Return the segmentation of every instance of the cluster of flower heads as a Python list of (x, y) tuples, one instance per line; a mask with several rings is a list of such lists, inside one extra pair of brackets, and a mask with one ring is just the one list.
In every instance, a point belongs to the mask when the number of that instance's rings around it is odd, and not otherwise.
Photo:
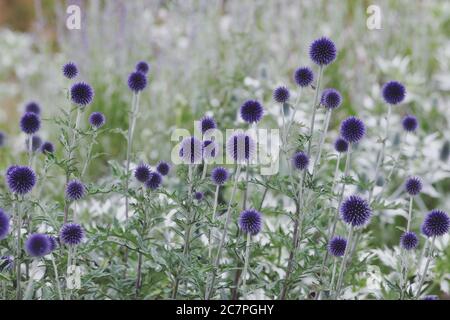
[(147, 80), (147, 72), (148, 74), (150, 68), (147, 62), (143, 61), (139, 62), (138, 62), (135, 68), (135, 71), (131, 72), (128, 78), (127, 84), (131, 91), (135, 92), (133, 93), (138, 93), (144, 90), (147, 86), (148, 81)]
[(156, 171), (152, 171), (149, 165), (145, 163), (140, 163), (136, 168), (134, 172), (134, 176), (138, 182), (145, 184), (144, 185), (147, 189), (154, 190), (158, 189), (161, 185), (163, 181), (163, 176), (167, 175), (170, 170), (170, 166), (167, 162), (161, 161), (156, 165)]

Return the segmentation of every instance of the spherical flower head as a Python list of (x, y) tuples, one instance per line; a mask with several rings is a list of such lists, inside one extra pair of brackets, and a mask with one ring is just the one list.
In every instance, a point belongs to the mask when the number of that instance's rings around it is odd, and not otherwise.
[(409, 195), (413, 196), (418, 195), (421, 191), (423, 187), (422, 180), (418, 177), (409, 177), (405, 182), (405, 189)]
[(25, 106), (25, 112), (29, 112), (34, 113), (39, 116), (41, 112), (41, 109), (37, 102), (32, 101), (30, 102), (28, 102)]
[(365, 126), (363, 121), (353, 116), (351, 116), (344, 120), (341, 124), (340, 131), (341, 137), (350, 143), (356, 143), (360, 141), (364, 136), (366, 131)]
[(36, 175), (32, 169), (26, 166), (11, 166), (7, 171), (6, 178), (8, 186), (11, 192), (21, 195), (25, 195), (31, 191), (35, 185), (37, 180)]
[(228, 157), (232, 159), (237, 163), (245, 163), (253, 158), (255, 154), (256, 145), (252, 137), (245, 133), (238, 132), (240, 133), (236, 133), (229, 138), (227, 142), (227, 151)]
[(26, 112), (22, 117), (20, 120), (20, 127), (23, 132), (29, 135), (35, 134), (40, 128), (41, 126), (41, 121), (38, 115), (34, 113), (30, 112)]
[(314, 40), (310, 47), (309, 54), (312, 61), (318, 65), (327, 65), (331, 63), (336, 59), (337, 51), (335, 44), (329, 38), (323, 37), (318, 39)]
[(71, 99), (73, 103), (82, 107), (89, 105), (93, 100), (95, 94), (93, 88), (88, 84), (84, 82), (78, 82), (80, 83), (75, 83), (71, 88)]
[(200, 129), (203, 135), (204, 134), (209, 130), (218, 128), (216, 122), (213, 117), (208, 116), (204, 116), (200, 121)]
[(150, 68), (148, 63), (144, 61), (141, 61), (136, 64), (136, 71), (143, 73), (143, 74), (147, 74)]
[(262, 229), (262, 216), (260, 212), (254, 209), (249, 209), (241, 212), (239, 219), (239, 226), (241, 230), (245, 233), (249, 233), (254, 236), (258, 234)]
[(106, 120), (106, 119), (103, 113), (99, 112), (93, 112), (89, 117), (89, 122), (91, 126), (95, 129), (99, 129), (100, 128), (105, 124)]
[(425, 296), (422, 300), (439, 300), (439, 297), (435, 295), (429, 295)]
[(240, 111), (241, 118), (246, 122), (249, 123), (255, 123), (259, 122), (262, 118), (264, 114), (264, 110), (263, 107), (258, 101), (254, 100), (248, 100), (241, 106)]
[(347, 244), (347, 240), (345, 238), (338, 236), (334, 236), (329, 242), (328, 246), (328, 250), (331, 255), (336, 257), (340, 257), (344, 255), (345, 253), (346, 248)]
[(406, 94), (406, 90), (404, 86), (404, 85), (399, 82), (395, 81), (389, 81), (383, 85), (382, 91), (382, 95), (386, 103), (393, 105), (395, 105), (401, 103), (404, 99)]
[(339, 91), (333, 88), (328, 88), (323, 91), (321, 98), (321, 104), (326, 108), (330, 110), (336, 109), (337, 108), (341, 105), (342, 101), (342, 96)]
[(290, 96), (290, 93), (288, 89), (284, 86), (280, 86), (275, 89), (273, 93), (273, 99), (278, 103), (285, 103), (289, 100)]
[(82, 241), (84, 237), (84, 231), (82, 227), (78, 224), (74, 223), (67, 223), (61, 228), (59, 236), (61, 243), (71, 246), (75, 246), (80, 244)]
[(66, 199), (70, 201), (76, 201), (82, 199), (85, 195), (86, 192), (84, 184), (81, 181), (77, 180), (73, 180), (69, 181), (66, 187), (65, 193), (66, 195)]
[(415, 249), (418, 245), (419, 240), (418, 239), (417, 235), (413, 232), (406, 232), (401, 235), (400, 242), (401, 247), (405, 249), (406, 250), (410, 250)]
[(300, 67), (295, 71), (294, 76), (294, 80), (297, 85), (301, 87), (306, 87), (312, 84), (314, 77), (313, 71), (310, 68), (306, 67)]
[(75, 78), (78, 74), (78, 69), (75, 63), (71, 62), (69, 62), (65, 64), (62, 69), (63, 73), (63, 74), (66, 78), (71, 79)]
[(150, 178), (151, 171), (149, 166), (143, 162), (136, 167), (134, 174), (135, 177), (139, 182), (144, 183)]
[(422, 234), (429, 238), (430, 237), (432, 236), (430, 232), (425, 228), (425, 223), (422, 223), (420, 227), (420, 230)]
[(204, 141), (203, 142), (203, 151), (202, 149), (203, 154), (203, 158), (207, 160), (213, 159), (217, 156), (218, 152), (218, 146), (216, 142), (212, 140), (206, 140)]
[(162, 182), (162, 175), (157, 172), (152, 172), (150, 175), (149, 179), (145, 182), (145, 186), (147, 189), (154, 190), (158, 189), (161, 186)]
[(49, 246), (48, 251), (49, 249), (48, 253), (50, 253), (56, 249), (57, 247), (57, 239), (53, 236), (47, 235), (49, 242)]
[(366, 225), (370, 220), (372, 213), (372, 211), (367, 201), (360, 197), (361, 196), (353, 195), (347, 198), (342, 204), (340, 208), (341, 219), (342, 218), (344, 222), (354, 227), (360, 227)]
[(223, 167), (217, 167), (213, 169), (211, 173), (211, 179), (214, 184), (219, 186), (225, 184), (229, 177), (229, 174), (227, 169)]
[(1, 256), (0, 259), (0, 272), (8, 272), (13, 270), (14, 266), (14, 260), (12, 256)]
[(48, 142), (44, 142), (41, 147), (41, 152), (45, 154), (53, 154), (55, 150), (54, 145), (50, 142), (46, 141)]
[(303, 170), (307, 168), (309, 164), (309, 159), (308, 155), (303, 152), (299, 151), (301, 152), (296, 152), (293, 156), (291, 160), (293, 167), (299, 170)]
[(194, 199), (198, 201), (199, 201), (203, 200), (204, 196), (204, 193), (202, 192), (198, 192), (198, 191), (194, 193)]
[(402, 119), (402, 123), (403, 129), (407, 132), (415, 132), (418, 126), (418, 121), (416, 117), (412, 115), (407, 115)]
[[(33, 135), (31, 139), (31, 148), (33, 152), (35, 152), (41, 148), (42, 144), (43, 143), (41, 138), (37, 135)], [(26, 142), (27, 150), (29, 150), (29, 139), (27, 139)]]
[(441, 210), (435, 209), (429, 212), (425, 218), (423, 228), (425, 232), (424, 233), (428, 234), (430, 237), (441, 236), (449, 232), (450, 224), (450, 219), (447, 213)]
[(0, 131), (0, 147), (3, 147), (5, 144), (6, 136), (4, 132)]
[(156, 167), (157, 172), (158, 172), (163, 176), (165, 176), (169, 173), (170, 169), (170, 165), (166, 162), (164, 161), (160, 161)]
[(0, 240), (3, 240), (8, 235), (10, 228), (10, 219), (9, 215), (4, 212), (3, 209), (0, 208)]
[(51, 245), (48, 236), (45, 234), (36, 233), (31, 235), (27, 238), (27, 239), (25, 243), (25, 249), (28, 255), (32, 256), (33, 257), (41, 257), (46, 255), (49, 251), (49, 249)]
[(145, 74), (141, 72), (137, 71), (130, 73), (128, 80), (128, 85), (131, 90), (136, 93), (141, 91), (145, 89), (147, 85), (147, 79)]
[(200, 140), (195, 137), (191, 136), (186, 138), (181, 142), (180, 147), (180, 156), (184, 163), (189, 164), (197, 164), (201, 163), (203, 150), (203, 144)]
[(337, 138), (334, 144), (334, 146), (335, 150), (339, 153), (344, 153), (348, 151), (349, 143), (345, 140), (344, 139), (339, 137), (340, 138)]

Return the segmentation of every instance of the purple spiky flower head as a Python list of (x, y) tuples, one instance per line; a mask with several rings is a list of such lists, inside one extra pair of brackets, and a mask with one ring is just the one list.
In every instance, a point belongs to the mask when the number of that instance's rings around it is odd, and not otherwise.
[(250, 123), (255, 123), (259, 122), (262, 118), (264, 114), (264, 110), (263, 107), (260, 102), (259, 102), (255, 100), (247, 100), (240, 108), (240, 113), (241, 117), (245, 122)]
[(8, 168), (6, 176), (7, 183), (9, 188), (11, 192), (21, 195), (27, 194), (32, 190), (36, 183), (36, 175), (32, 169), (26, 166), (15, 166), (15, 165)]
[(27, 239), (25, 243), (25, 249), (28, 255), (32, 256), (33, 257), (41, 257), (46, 255), (49, 251), (49, 249), (51, 245), (48, 237), (46, 234), (34, 233), (36, 234), (31, 234)]
[(138, 71), (144, 74), (147, 74), (150, 68), (148, 63), (144, 61), (141, 61), (136, 64), (136, 71)]
[(418, 195), (421, 191), (423, 187), (422, 181), (419, 177), (413, 176), (414, 177), (409, 177), (405, 182), (405, 189), (409, 195), (413, 196)]
[(418, 121), (416, 117), (412, 115), (407, 115), (402, 119), (402, 123), (403, 129), (407, 132), (415, 132), (418, 126)]
[(439, 297), (435, 295), (426, 295), (428, 296), (423, 296), (425, 297), (421, 300), (439, 300)]
[(321, 37), (321, 38), (314, 40), (310, 47), (309, 54), (312, 61), (318, 65), (327, 65), (331, 63), (336, 59), (337, 51), (335, 44), (329, 39), (325, 37)]
[(70, 201), (76, 201), (81, 199), (85, 196), (86, 190), (84, 185), (81, 181), (77, 180), (72, 180), (67, 183), (67, 184), (65, 192), (66, 196), (66, 199)]
[(170, 166), (167, 162), (163, 161), (160, 161), (156, 167), (156, 169), (162, 176), (166, 176), (169, 172), (170, 170)]
[(211, 179), (214, 184), (220, 186), (218, 185), (222, 185), (228, 180), (229, 174), (227, 169), (223, 167), (217, 167), (213, 169), (211, 173)]
[(203, 144), (200, 140), (193, 136), (185, 138), (181, 143), (180, 146), (180, 156), (182, 160), (185, 164), (197, 164), (201, 163), (203, 150)]
[(410, 250), (415, 249), (418, 245), (419, 240), (418, 239), (417, 235), (413, 232), (406, 232), (401, 235), (400, 242), (401, 247), (405, 249), (406, 250)]
[(40, 149), (42, 153), (47, 154), (53, 154), (55, 150), (55, 148), (53, 144), (52, 143), (48, 141), (43, 143)]
[[(33, 135), (31, 139), (31, 148), (33, 152), (35, 152), (41, 148), (42, 144), (43, 143), (41, 138), (37, 135)], [(26, 141), (26, 145), (28, 151), (29, 150), (29, 146), (30, 140), (29, 137)]]
[(149, 179), (145, 182), (145, 187), (148, 189), (155, 190), (159, 188), (161, 186), (162, 182), (162, 177), (160, 173), (156, 172), (152, 172), (150, 175)]
[(71, 246), (75, 246), (80, 244), (82, 241), (84, 237), (84, 231), (81, 225), (74, 223), (66, 223), (68, 224), (64, 224), (60, 231), (59, 236), (61, 243)]
[(48, 247), (49, 252), (47, 253), (50, 253), (54, 251), (57, 247), (58, 243), (57, 245), (57, 240), (54, 236), (48, 235), (47, 235), (49, 242), (49, 249)]
[(71, 79), (75, 78), (78, 74), (78, 69), (75, 63), (71, 62), (69, 62), (65, 64), (62, 69), (63, 74), (66, 78)]
[(8, 235), (10, 228), (10, 219), (9, 215), (4, 212), (3, 209), (0, 208), (0, 240), (2, 240)]
[(342, 97), (341, 93), (337, 90), (333, 88), (328, 88), (323, 91), (321, 98), (321, 104), (326, 108), (330, 110), (336, 109), (337, 108), (341, 105), (342, 101)]
[(340, 131), (341, 137), (350, 143), (356, 143), (358, 142), (364, 137), (366, 129), (363, 121), (353, 116), (351, 116), (347, 118), (341, 123)]
[(3, 147), (5, 144), (6, 136), (4, 132), (0, 131), (0, 147)]
[(328, 248), (328, 252), (332, 255), (336, 257), (340, 257), (344, 255), (345, 253), (346, 248), (347, 244), (347, 240), (344, 238), (339, 236), (335, 236), (329, 241)]
[(238, 223), (241, 230), (245, 233), (249, 233), (254, 236), (258, 234), (262, 229), (262, 216), (260, 212), (254, 209), (249, 209), (241, 212)]
[(14, 266), (14, 258), (11, 256), (6, 256), (6, 255), (0, 257), (0, 272), (8, 272), (13, 270)]
[(309, 164), (309, 157), (306, 153), (299, 151), (301, 152), (296, 152), (293, 156), (291, 160), (292, 164), (294, 168), (299, 170), (303, 170), (307, 168)]
[(395, 105), (401, 103), (404, 99), (406, 94), (406, 90), (404, 86), (404, 85), (397, 81), (389, 81), (383, 85), (382, 91), (382, 95), (386, 103), (393, 105)]
[(344, 222), (354, 227), (360, 227), (365, 225), (371, 220), (372, 211), (367, 201), (359, 196), (355, 195), (351, 195), (341, 204), (340, 211), (341, 217)]
[(199, 191), (198, 191), (194, 193), (194, 199), (198, 201), (199, 201), (203, 200), (204, 196), (204, 193)]
[(301, 87), (306, 87), (312, 84), (314, 77), (313, 71), (310, 68), (306, 67), (299, 67), (294, 73), (294, 80), (297, 85)]
[(135, 71), (130, 74), (128, 78), (128, 85), (131, 90), (136, 93), (141, 91), (145, 89), (147, 85), (147, 78), (145, 74), (141, 72), (137, 71)]
[(348, 151), (349, 143), (345, 140), (343, 138), (339, 137), (340, 138), (337, 138), (334, 144), (334, 146), (335, 150), (339, 153), (344, 153)]
[(203, 151), (203, 158), (206, 160), (214, 159), (218, 154), (218, 145), (215, 141), (211, 140), (207, 140), (203, 141), (203, 148), (202, 153)]
[(280, 86), (275, 89), (273, 93), (273, 99), (278, 103), (285, 103), (289, 100), (290, 96), (290, 93), (286, 86)]
[(40, 128), (41, 126), (41, 121), (38, 115), (32, 112), (26, 112), (22, 117), (20, 120), (20, 127), (23, 132), (29, 135), (35, 134)]
[(450, 219), (447, 213), (443, 211), (438, 209), (433, 209), (435, 210), (430, 211), (425, 218), (423, 228), (424, 234), (430, 237), (441, 236), (449, 232), (450, 224)]
[(209, 130), (215, 129), (218, 127), (214, 118), (209, 116), (204, 116), (200, 121), (199, 127), (200, 125), (200, 131), (204, 134)]
[(99, 112), (93, 112), (89, 117), (89, 122), (94, 129), (98, 129), (102, 127), (105, 123), (106, 121), (106, 119), (103, 113)]
[(151, 171), (149, 165), (144, 163), (140, 163), (136, 168), (134, 172), (134, 175), (137, 180), (142, 183), (145, 183), (150, 177)]
[(33, 101), (29, 102), (25, 105), (25, 112), (29, 112), (34, 113), (39, 116), (41, 112), (41, 108), (40, 108), (39, 104)]
[(423, 222), (420, 227), (420, 230), (422, 234), (429, 238), (430, 236), (431, 238), (431, 233), (425, 228), (425, 224)]
[(83, 82), (79, 82), (74, 84), (73, 84), (70, 91), (71, 95), (71, 99), (73, 103), (81, 107), (84, 107), (92, 103), (95, 94), (94, 89), (87, 83)]
[(256, 146), (255, 142), (251, 136), (245, 133), (239, 132), (234, 134), (228, 139), (227, 144), (227, 151), (228, 157), (232, 159), (237, 163), (245, 163), (253, 159), (256, 150)]

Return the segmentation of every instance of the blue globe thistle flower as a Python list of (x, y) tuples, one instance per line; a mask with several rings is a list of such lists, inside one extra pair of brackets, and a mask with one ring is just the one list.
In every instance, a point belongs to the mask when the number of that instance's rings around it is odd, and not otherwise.
[(0, 259), (0, 272), (8, 272), (13, 270), (14, 266), (14, 260), (12, 256), (1, 256)]
[(160, 161), (156, 167), (156, 169), (162, 176), (166, 176), (169, 172), (170, 170), (170, 166), (167, 162), (163, 161)]
[(22, 117), (20, 121), (20, 127), (23, 132), (29, 135), (35, 134), (40, 128), (41, 126), (41, 121), (38, 115), (34, 113), (30, 112), (26, 112)]
[(0, 207), (0, 240), (3, 240), (8, 235), (10, 228), (10, 218)]
[(418, 121), (416, 117), (412, 115), (406, 115), (402, 120), (402, 125), (404, 130), (408, 132), (413, 132), (417, 129), (418, 125)]
[(57, 240), (54, 236), (48, 235), (47, 236), (49, 241), (49, 245), (48, 252), (47, 254), (53, 252), (57, 247)]
[(321, 103), (325, 108), (330, 109), (335, 109), (339, 107), (341, 105), (342, 101), (342, 96), (339, 91), (333, 88), (328, 88), (323, 91), (321, 98)]
[(41, 112), (41, 109), (37, 102), (32, 101), (30, 102), (28, 102), (25, 106), (25, 112), (29, 112), (34, 113), (39, 116)]
[(323, 37), (318, 39), (314, 40), (310, 47), (309, 54), (312, 61), (318, 65), (327, 65), (331, 63), (336, 59), (337, 51), (335, 44), (329, 38)]
[(205, 140), (203, 143), (203, 151), (202, 149), (203, 154), (203, 158), (208, 160), (213, 159), (217, 156), (218, 152), (218, 146), (216, 142), (211, 140)]
[[(31, 148), (33, 152), (35, 152), (41, 148), (42, 144), (43, 143), (41, 138), (37, 135), (33, 135), (31, 139)], [(29, 149), (29, 137), (26, 141), (26, 145), (28, 151)]]
[(228, 170), (226, 168), (222, 167), (217, 167), (213, 169), (211, 173), (211, 178), (212, 182), (216, 185), (222, 185), (228, 180), (229, 176)]
[(275, 89), (273, 93), (273, 99), (278, 103), (285, 103), (289, 100), (290, 96), (290, 93), (288, 89), (284, 86), (280, 86)]
[(208, 116), (204, 116), (200, 121), (200, 131), (204, 134), (209, 130), (218, 128), (216, 122), (213, 117)]
[(22, 195), (29, 193), (32, 190), (36, 183), (36, 175), (32, 169), (26, 166), (10, 166), (7, 171), (6, 178), (8, 186), (11, 192)]
[(369, 221), (372, 215), (372, 211), (367, 201), (359, 196), (353, 195), (347, 198), (342, 204), (340, 208), (341, 219), (342, 218), (344, 222), (354, 227), (360, 227), (366, 225)]
[(45, 234), (36, 233), (31, 235), (27, 238), (27, 239), (25, 243), (25, 249), (28, 255), (32, 256), (33, 257), (41, 257), (46, 255), (49, 251), (49, 249), (51, 245), (48, 236)]
[(405, 182), (405, 189), (409, 195), (413, 196), (418, 195), (421, 191), (423, 186), (422, 181), (419, 177), (414, 177), (409, 177)]
[(77, 180), (73, 180), (69, 181), (66, 187), (65, 193), (66, 195), (66, 199), (70, 201), (76, 201), (82, 199), (85, 195), (86, 192), (84, 184), (81, 181)]
[(241, 118), (246, 122), (249, 123), (255, 123), (259, 122), (262, 118), (264, 114), (264, 110), (263, 107), (258, 101), (254, 100), (248, 100), (241, 106), (240, 111)]
[(84, 231), (82, 227), (78, 224), (74, 223), (67, 223), (61, 228), (59, 236), (61, 243), (71, 246), (75, 246), (80, 244), (82, 241), (84, 237)]
[(430, 237), (432, 236), (430, 232), (425, 228), (425, 224), (423, 222), (420, 227), (420, 230), (422, 234), (429, 238)]
[(402, 234), (400, 240), (400, 245), (406, 250), (410, 250), (415, 249), (418, 245), (419, 240), (418, 239), (417, 235), (413, 232), (406, 232)]
[(143, 163), (140, 163), (136, 168), (134, 174), (135, 178), (140, 182), (145, 183), (150, 177), (151, 172), (150, 168), (147, 164)]
[(180, 156), (184, 163), (189, 164), (196, 164), (201, 163), (203, 150), (203, 144), (200, 140), (195, 137), (191, 136), (186, 138), (181, 142), (180, 147)]
[(395, 81), (389, 81), (383, 85), (382, 91), (382, 95), (386, 103), (394, 105), (401, 103), (404, 99), (406, 94), (406, 90), (404, 86), (404, 85), (399, 82)]
[(199, 201), (203, 200), (204, 196), (204, 194), (205, 193), (201, 192), (198, 191), (194, 193), (194, 199), (198, 201)]
[(241, 230), (245, 233), (249, 233), (254, 236), (258, 234), (262, 229), (262, 216), (260, 212), (254, 209), (249, 209), (241, 212), (238, 223)]
[(161, 186), (162, 182), (162, 175), (157, 172), (152, 172), (150, 175), (149, 179), (145, 182), (145, 187), (148, 189), (155, 190), (159, 188)]
[(228, 157), (232, 159), (238, 163), (245, 163), (253, 158), (255, 154), (256, 149), (256, 145), (252, 137), (251, 138), (248, 134), (239, 132), (233, 135), (228, 139), (227, 144), (227, 151)]
[(136, 64), (136, 71), (138, 71), (144, 74), (147, 74), (150, 68), (148, 63), (144, 61), (141, 61)]
[(425, 296), (422, 300), (439, 300), (439, 297), (435, 295), (429, 295)]
[(293, 156), (291, 160), (293, 167), (299, 170), (303, 170), (307, 168), (309, 164), (309, 156), (303, 152), (296, 152)]
[(450, 225), (450, 219), (447, 213), (441, 210), (435, 209), (430, 211), (425, 218), (424, 223), (423, 229), (424, 233), (430, 237), (441, 236), (445, 234), (449, 231)]
[(344, 153), (348, 151), (349, 143), (345, 140), (339, 137), (340, 138), (337, 138), (334, 144), (334, 146), (335, 150), (339, 153)]
[(141, 72), (137, 71), (136, 72), (132, 72), (129, 76), (128, 81), (128, 85), (131, 90), (136, 93), (141, 91), (145, 89), (147, 85), (147, 79), (145, 74)]
[(96, 129), (98, 129), (102, 127), (105, 124), (106, 120), (106, 119), (103, 113), (99, 112), (93, 112), (89, 117), (89, 122), (92, 127)]
[(340, 131), (341, 137), (350, 143), (356, 143), (358, 142), (364, 137), (366, 129), (363, 121), (353, 116), (351, 116), (344, 120), (341, 124)]
[(0, 147), (3, 147), (5, 144), (6, 136), (4, 132), (0, 131)]
[(75, 83), (71, 88), (71, 99), (73, 103), (82, 107), (89, 105), (93, 100), (95, 93), (92, 87), (88, 84), (84, 82), (78, 82), (80, 83)]
[(78, 74), (78, 69), (75, 63), (71, 62), (69, 62), (65, 64), (62, 69), (63, 73), (63, 74), (66, 78), (71, 79), (75, 78)]
[(313, 71), (310, 68), (306, 67), (300, 67), (295, 71), (294, 76), (294, 80), (297, 85), (301, 87), (306, 87), (312, 84), (314, 77)]
[(54, 145), (50, 142), (46, 141), (48, 142), (44, 142), (41, 147), (41, 152), (45, 154), (50, 154), (54, 153), (55, 149)]
[(345, 238), (338, 236), (334, 236), (329, 242), (328, 246), (328, 250), (331, 255), (336, 257), (340, 257), (344, 255), (345, 253), (346, 248), (347, 244), (347, 240)]

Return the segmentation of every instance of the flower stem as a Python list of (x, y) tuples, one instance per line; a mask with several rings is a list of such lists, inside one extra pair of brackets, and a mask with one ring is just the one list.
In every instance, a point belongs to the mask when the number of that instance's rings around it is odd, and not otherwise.
[(353, 234), (353, 226), (351, 226), (348, 235), (348, 242), (345, 251), (344, 256), (342, 260), (339, 274), (336, 289), (336, 294), (335, 298), (338, 299), (340, 295), (341, 288), (343, 283), (343, 279), (345, 272), (345, 271), (347, 264), (347, 258), (350, 250), (350, 246), (352, 242)]
[(91, 141), (89, 145), (88, 151), (85, 163), (84, 163), (81, 175), (81, 177), (85, 177), (84, 176), (88, 167), (89, 163), (91, 159), (92, 152), (93, 146), (97, 136), (97, 131), (95, 131)]
[(313, 112), (310, 125), (309, 138), (307, 152), (307, 154), (310, 154), (311, 150), (312, 143), (314, 131), (316, 113), (317, 109), (318, 99), (323, 71), (323, 67), (322, 64), (319, 68), (319, 74), (317, 80), (315, 91), (314, 101), (313, 106)]
[(408, 232), (410, 231), (410, 227), (412, 218), (412, 212), (413, 202), (413, 198), (414, 197), (410, 196), (409, 206), (409, 210), (407, 223), (407, 227), (406, 231)]
[[(211, 221), (214, 222), (217, 208), (218, 202), (219, 191), (220, 185), (218, 185), (216, 186), (214, 202), (213, 206), (213, 210), (211, 218)], [(213, 248), (212, 239), (212, 234), (214, 230), (213, 229), (215, 228), (210, 228), (208, 232), (208, 245), (209, 243), (208, 250), (208, 256), (210, 260), (212, 256), (212, 246)]]
[(20, 300), (21, 298), (21, 227), (22, 223), (21, 214), (20, 203), (17, 198), (17, 202), (15, 203), (16, 211), (17, 226), (16, 227), (17, 236), (16, 243), (16, 262), (15, 260), (16, 268), (16, 300)]
[(53, 254), (51, 255), (51, 259), (54, 271), (56, 285), (58, 293), (59, 299), (59, 300), (63, 300), (63, 296), (61, 291), (61, 287), (59, 279), (58, 271), (57, 268)]
[(126, 194), (125, 199), (125, 217), (128, 221), (129, 213), (129, 199), (128, 195), (129, 181), (129, 173), (131, 157), (132, 145), (133, 136), (134, 132), (134, 128), (136, 121), (137, 112), (139, 105), (139, 93), (133, 93), (132, 104), (132, 109), (129, 118), (129, 124), (127, 140), (127, 144), (126, 167), (126, 173), (125, 190)]
[(313, 177), (316, 170), (320, 162), (322, 150), (324, 144), (328, 129), (330, 121), (331, 115), (331, 109), (328, 109), (326, 113), (323, 131), (322, 131), (320, 139), (319, 147), (318, 152), (315, 159), (312, 173)]
[(248, 269), (250, 253), (251, 239), (251, 234), (249, 233), (247, 233), (246, 248), (245, 257), (244, 266), (242, 274), (242, 295), (244, 298), (245, 300), (246, 296), (246, 277)]
[(434, 249), (434, 245), (436, 237), (434, 236), (430, 245), (429, 253), (426, 262), (425, 267), (420, 279), (416, 294), (416, 298), (417, 300), (420, 294), (428, 269), (430, 263), (433, 255)]

